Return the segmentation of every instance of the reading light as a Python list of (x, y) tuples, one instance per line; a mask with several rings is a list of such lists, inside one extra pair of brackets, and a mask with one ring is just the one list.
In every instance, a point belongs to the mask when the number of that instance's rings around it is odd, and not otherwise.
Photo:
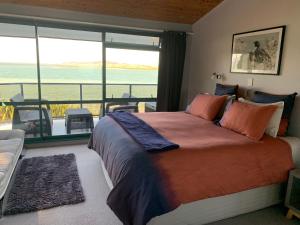
[(225, 75), (222, 73), (220, 73), (214, 72), (211, 77), (212, 80), (223, 80)]

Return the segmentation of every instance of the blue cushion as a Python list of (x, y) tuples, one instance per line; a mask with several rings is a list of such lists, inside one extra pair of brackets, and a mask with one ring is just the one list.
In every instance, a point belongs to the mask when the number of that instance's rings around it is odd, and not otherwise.
[(278, 135), (282, 136), (286, 135), (291, 115), (294, 105), (295, 98), (297, 94), (296, 92), (288, 95), (276, 95), (268, 93), (258, 91), (257, 90), (252, 98), (252, 101), (259, 103), (272, 103), (282, 101), (284, 102), (284, 107), (282, 116), (281, 123)]
[(215, 95), (235, 95), (237, 96), (238, 89), (238, 85), (225, 85), (216, 83), (218, 84), (216, 84)]
[(268, 93), (257, 91), (254, 94), (253, 98), (252, 96), (252, 101), (259, 103), (271, 103), (283, 101), (284, 103), (284, 108), (283, 112), (282, 117), (285, 118), (289, 119), (291, 115), (294, 104), (295, 98), (297, 94), (296, 92), (288, 95), (276, 95)]

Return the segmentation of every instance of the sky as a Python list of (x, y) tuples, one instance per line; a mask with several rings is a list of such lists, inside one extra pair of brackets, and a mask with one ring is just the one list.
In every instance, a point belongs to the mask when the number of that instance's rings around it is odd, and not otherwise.
[[(51, 64), (74, 63), (86, 63), (102, 61), (102, 43), (99, 42), (71, 40), (47, 38), (39, 38), (40, 60), (40, 64)], [(30, 38), (0, 37), (0, 63), (36, 63), (36, 52), (35, 45), (36, 47), (35, 39)], [(128, 50), (114, 49), (107, 49), (107, 62), (151, 66), (158, 67), (159, 53), (151, 51)]]

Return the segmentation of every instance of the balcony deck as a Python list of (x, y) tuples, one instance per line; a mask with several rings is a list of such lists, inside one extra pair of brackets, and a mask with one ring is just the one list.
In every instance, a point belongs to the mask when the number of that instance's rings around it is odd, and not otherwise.
[[(55, 118), (53, 119), (52, 136), (67, 135), (65, 124), (65, 119), (61, 118)], [(12, 128), (12, 124), (11, 122), (7, 122), (5, 123), (0, 123), (0, 130), (11, 130)], [(90, 132), (90, 130), (88, 129), (77, 129), (75, 130), (71, 130), (71, 134), (82, 134)], [(95, 126), (99, 120), (99, 118), (97, 117), (93, 117), (94, 125)], [(32, 137), (28, 135), (27, 135), (26, 137)]]
[[(136, 84), (126, 83), (106, 84), (105, 94), (106, 98), (103, 101), (103, 85), (99, 83), (41, 83), (42, 97), (41, 95), (42, 107), (48, 110), (51, 109), (51, 113), (53, 120), (51, 136), (56, 136), (67, 135), (64, 116), (67, 109), (86, 108), (94, 115), (93, 119), (95, 127), (99, 119), (97, 115), (101, 115), (103, 108), (109, 103), (118, 102), (125, 102), (138, 103), (138, 108), (139, 112), (149, 112), (156, 111), (156, 106), (157, 84)], [(19, 106), (38, 107), (37, 87), (38, 87), (37, 83), (0, 83), (0, 130), (8, 130), (12, 129), (12, 121), (14, 117), (14, 107)], [(35, 127), (31, 130), (31, 134), (27, 134), (25, 138), (39, 137), (38, 127)], [(79, 129), (75, 130), (71, 130), (71, 134), (85, 134), (90, 132), (90, 129)], [(19, 95), (23, 96), (23, 102), (18, 100), (13, 105), (11, 98)], [(48, 135), (50, 135), (49, 124), (47, 130)], [(20, 129), (26, 130), (23, 124)], [(124, 97), (124, 95), (128, 95), (130, 97)], [(38, 114), (38, 109), (34, 111)], [(27, 109), (28, 111), (33, 110), (34, 109)], [(38, 119), (38, 115), (34, 117)]]

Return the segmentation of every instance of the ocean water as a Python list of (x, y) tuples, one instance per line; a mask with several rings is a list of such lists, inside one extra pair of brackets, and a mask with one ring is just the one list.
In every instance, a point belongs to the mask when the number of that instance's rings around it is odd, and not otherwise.
[[(101, 83), (102, 79), (102, 70), (101, 66), (65, 66), (45, 65), (41, 65), (41, 79), (42, 83)], [(106, 83), (117, 84), (117, 83), (146, 84), (157, 84), (158, 74), (157, 70), (135, 69), (107, 68), (106, 73)], [(0, 83), (6, 83), (21, 82), (25, 83), (32, 82), (37, 82), (37, 70), (35, 65), (27, 64), (0, 64)]]
[[(102, 99), (102, 68), (99, 66), (64, 66), (42, 65), (41, 68), (41, 91), (43, 99), (52, 100), (79, 100), (81, 91), (79, 83), (83, 83), (82, 88), (82, 100), (97, 100)], [(130, 93), (136, 97), (156, 97), (157, 93), (157, 70), (131, 69), (108, 68), (106, 72), (106, 97), (120, 97), (125, 93)], [(13, 96), (23, 92), (25, 98), (31, 99), (35, 99), (38, 97), (37, 74), (36, 68), (34, 65), (22, 64), (0, 64), (0, 101), (7, 101)], [(14, 84), (9, 84), (1, 85), (1, 83), (25, 83), (24, 85)], [(63, 83), (72, 83), (72, 85), (62, 84)], [(152, 85), (138, 85), (140, 84), (154, 84)], [(25, 84), (27, 83), (35, 83), (33, 84)]]

